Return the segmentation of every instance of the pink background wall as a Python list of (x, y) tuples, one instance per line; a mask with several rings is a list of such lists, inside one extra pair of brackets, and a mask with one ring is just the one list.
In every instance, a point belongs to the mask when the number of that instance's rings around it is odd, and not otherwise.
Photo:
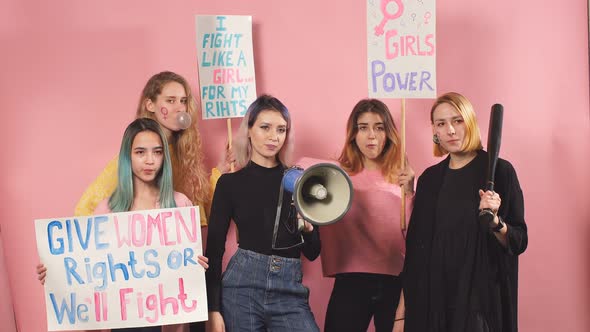
[[(2, 47), (0, 85), (2, 128), (1, 196), (0, 225), (6, 267), (0, 266), (1, 331), (14, 331), (4, 283), (9, 283), (19, 331), (30, 332), (45, 331), (43, 293), (33, 269), (37, 262), (33, 219), (70, 216), (81, 193), (117, 151), (123, 129), (132, 119), (140, 90), (151, 74), (168, 69), (186, 76), (197, 92), (194, 14), (240, 14), (253, 16), (258, 93), (271, 93), (283, 100), (292, 112), (298, 136), (296, 156), (335, 157), (342, 145), (346, 117), (357, 100), (367, 96), (365, 30), (365, 2), (317, 1), (229, 1), (225, 0), (159, 1), (30, 1), (4, 0), (0, 6), (0, 40)], [(501, 156), (511, 161), (517, 169), (525, 195), (530, 242), (528, 250), (520, 259), (520, 326), (522, 331), (590, 331), (590, 258), (590, 206), (586, 192), (590, 182), (590, 144), (587, 6), (586, 1), (550, 2), (447, 0), (439, 2), (437, 10), (437, 61), (439, 93), (454, 90), (464, 93), (475, 104), (485, 140), (490, 106), (497, 101), (505, 105), (504, 134)], [(409, 157), (418, 175), (433, 162), (428, 111), (432, 100), (408, 100), (407, 145)], [(311, 304), (321, 327), (332, 281), (321, 277), (320, 260), (305, 265), (306, 282), (311, 288)], [(209, 166), (215, 164), (224, 144), (225, 120), (200, 122)], [(399, 118), (399, 100), (387, 100), (393, 114)]]

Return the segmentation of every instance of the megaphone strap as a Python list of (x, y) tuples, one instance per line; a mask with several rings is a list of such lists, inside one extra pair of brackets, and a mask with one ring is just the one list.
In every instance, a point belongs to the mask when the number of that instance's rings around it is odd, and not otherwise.
[[(301, 246), (304, 242), (303, 236), (300, 233), (301, 242), (291, 246), (287, 247), (279, 247), (281, 248), (276, 247), (276, 241), (278, 236), (278, 232), (280, 223), (283, 201), (284, 186), (282, 179), (279, 192), (279, 196), (277, 205), (277, 209), (274, 226), (273, 232), (272, 247), (273, 250), (285, 250), (293, 248), (299, 246)], [(285, 225), (289, 233), (294, 234), (297, 229), (295, 225), (293, 230), (289, 228), (287, 224), (288, 220)], [(291, 214), (290, 212), (289, 216), (290, 218)]]

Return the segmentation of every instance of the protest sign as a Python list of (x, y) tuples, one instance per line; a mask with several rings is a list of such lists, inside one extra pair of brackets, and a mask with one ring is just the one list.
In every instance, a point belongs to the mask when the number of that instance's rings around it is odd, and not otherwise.
[(173, 324), (207, 319), (207, 307), (204, 270), (197, 262), (197, 256), (202, 254), (199, 207), (178, 208), (123, 212), (83, 217), (40, 219), (35, 221), (38, 252), (42, 263), (48, 268), (45, 286), (48, 330), (76, 330)]

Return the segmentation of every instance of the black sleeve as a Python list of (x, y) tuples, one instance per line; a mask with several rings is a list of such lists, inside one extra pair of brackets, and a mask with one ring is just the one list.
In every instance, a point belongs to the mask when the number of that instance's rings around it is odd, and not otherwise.
[(428, 320), (423, 319), (423, 312), (428, 305), (430, 276), (428, 267), (430, 261), (432, 230), (432, 224), (435, 209), (430, 206), (429, 202), (432, 201), (434, 193), (431, 185), (433, 178), (427, 174), (428, 169), (418, 178), (416, 190), (414, 197), (414, 204), (409, 223), (406, 240), (406, 253), (403, 270), (401, 274), (402, 289), (404, 293), (405, 305), (406, 309), (405, 314), (405, 331), (426, 331)]
[(496, 240), (497, 247), (500, 247), (497, 252), (500, 271), (500, 283), (502, 315), (504, 323), (504, 330), (509, 331), (517, 331), (518, 327), (517, 313), (518, 303), (518, 255), (522, 254), (526, 249), (528, 244), (528, 237), (527, 226), (524, 219), (524, 202), (523, 193), (513, 166), (507, 161), (500, 159), (498, 164), (498, 168), (496, 174), (496, 190), (500, 195), (502, 202), (498, 213), (503, 219), (507, 226), (507, 247), (505, 248)]
[(516, 172), (513, 167), (509, 162), (503, 160), (498, 164), (500, 173), (499, 174), (501, 187), (497, 189), (501, 196), (502, 202), (500, 207), (499, 214), (507, 225), (507, 250), (510, 255), (518, 255), (524, 252), (528, 244), (528, 239), (527, 226), (524, 219), (524, 201), (522, 189), (521, 189)]
[(225, 250), (225, 244), (228, 230), (232, 214), (233, 213), (230, 194), (231, 186), (227, 175), (222, 175), (219, 180), (216, 187), (213, 199), (208, 229), (207, 243), (205, 256), (209, 258), (209, 267), (206, 273), (207, 294), (209, 311), (220, 311), (221, 303), (221, 283), (222, 261)]
[[(407, 268), (406, 262), (411, 261), (414, 257), (416, 250), (423, 247), (420, 238), (417, 234), (420, 233), (420, 228), (422, 225), (421, 220), (421, 214), (425, 213), (424, 198), (424, 182), (425, 176), (424, 174), (418, 177), (417, 184), (413, 200), (413, 208), (407, 225), (406, 240), (406, 251), (403, 270)], [(401, 277), (404, 273), (402, 270)]]
[(304, 255), (308, 260), (313, 261), (319, 256), (321, 249), (321, 243), (320, 239), (319, 226), (315, 225), (313, 231), (309, 233), (303, 233), (304, 244), (302, 250)]

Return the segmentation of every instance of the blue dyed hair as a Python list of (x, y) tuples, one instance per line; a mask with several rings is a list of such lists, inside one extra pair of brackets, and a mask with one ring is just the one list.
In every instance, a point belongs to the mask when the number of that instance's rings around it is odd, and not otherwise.
[(157, 175), (155, 180), (160, 190), (159, 197), (160, 208), (171, 208), (176, 207), (174, 197), (171, 162), (167, 139), (156, 121), (148, 118), (139, 118), (129, 124), (124, 133), (119, 154), (118, 167), (118, 184), (108, 203), (112, 212), (125, 212), (130, 210), (133, 202), (134, 195), (132, 165), (131, 161), (132, 145), (135, 138), (140, 132), (149, 131), (156, 133), (161, 138), (164, 155), (162, 166)]
[(285, 141), (277, 157), (279, 162), (285, 166), (291, 166), (291, 155), (293, 151), (294, 133), (291, 122), (291, 118), (287, 107), (278, 99), (270, 95), (261, 95), (250, 105), (243, 119), (235, 139), (234, 148), (238, 167), (243, 167), (250, 162), (252, 151), (250, 142), (248, 138), (248, 131), (255, 123), (259, 114), (263, 111), (274, 111), (279, 112), (287, 124), (287, 132)]

